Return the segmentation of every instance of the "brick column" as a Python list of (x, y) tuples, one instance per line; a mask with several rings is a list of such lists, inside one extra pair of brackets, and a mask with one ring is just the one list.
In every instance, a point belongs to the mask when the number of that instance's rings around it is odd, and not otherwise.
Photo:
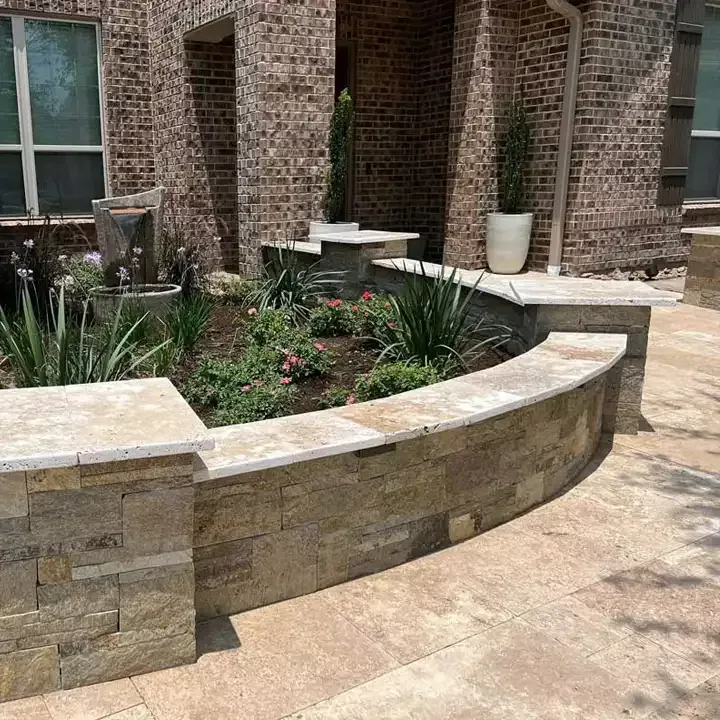
[(308, 0), (302, 3), (276, 2), (249, 2), (237, 10), (235, 34), (237, 87), (238, 205), (240, 229), (240, 273), (249, 276), (257, 275), (261, 266), (261, 241), (267, 239), (281, 240), (295, 233), (306, 236), (310, 219), (320, 218), (327, 160), (327, 137), (334, 99), (335, 43), (335, 0)]
[(455, 20), (455, 36), (453, 58), (448, 169), (448, 181), (444, 257), (446, 264), (466, 268), (484, 267), (486, 214), (498, 208), (498, 148), (502, 131), (501, 122), (508, 103), (512, 98), (518, 12), (515, 2), (500, 5), (492, 0), (457, 0)]
[(660, 266), (684, 261), (688, 253), (681, 236), (682, 210), (681, 205), (664, 207), (657, 204), (664, 129), (666, 125), (670, 62), (675, 33), (676, 0), (659, 0), (647, 6), (634, 2), (592, 0), (583, 4), (585, 23), (583, 38), (583, 61), (580, 74), (566, 232), (562, 266), (572, 274), (607, 271), (616, 268), (647, 268), (659, 261)]

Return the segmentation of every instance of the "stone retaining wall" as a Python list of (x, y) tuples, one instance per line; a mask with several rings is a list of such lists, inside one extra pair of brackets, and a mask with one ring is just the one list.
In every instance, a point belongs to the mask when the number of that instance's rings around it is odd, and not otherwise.
[(192, 454), (64, 468), (0, 474), (0, 701), (130, 676), (195, 660), (192, 547), (193, 498)]
[(604, 375), (577, 389), (476, 424), (387, 445), (195, 484), (194, 558), (195, 568), (195, 601), (198, 620), (234, 613), (308, 593), (402, 563), (408, 560), (471, 537), (504, 522), (553, 497), (574, 482), (595, 451), (600, 438), (606, 385)]
[[(604, 415), (604, 431), (625, 434), (637, 434), (640, 422), (651, 307), (639, 304), (607, 304), (597, 301), (592, 304), (517, 304), (485, 292), (481, 283), (471, 299), (471, 305), (478, 318), (487, 317), (515, 329), (525, 341), (527, 347), (535, 347), (545, 340), (551, 332), (576, 332), (624, 334), (628, 339), (626, 356), (611, 372)], [(406, 274), (399, 270), (377, 267), (372, 268), (372, 280), (366, 283), (380, 291), (396, 294), (402, 292)]]

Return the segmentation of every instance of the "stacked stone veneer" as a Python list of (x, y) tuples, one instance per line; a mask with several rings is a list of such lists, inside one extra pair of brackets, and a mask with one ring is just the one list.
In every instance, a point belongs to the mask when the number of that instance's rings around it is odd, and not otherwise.
[(550, 332), (582, 332), (622, 334), (627, 336), (627, 348), (625, 356), (608, 374), (603, 417), (603, 429), (608, 432), (622, 434), (637, 434), (640, 425), (642, 397), (644, 382), (651, 311), (651, 307), (586, 305), (539, 305), (526, 308), (524, 315), (525, 335), (532, 347), (546, 339)]
[(237, 612), (311, 592), (390, 567), (473, 536), (506, 521), (557, 494), (572, 483), (593, 454), (600, 438), (605, 390), (604, 377), (572, 391), (477, 424), (367, 450), (287, 465), (282, 467), (196, 483), (194, 540), (196, 607), (199, 619)]
[(692, 233), (691, 250), (683, 299), (685, 303), (716, 310), (720, 310), (720, 228), (715, 228), (706, 232), (698, 231)]
[[(625, 357), (609, 372), (604, 415), (604, 430), (621, 434), (637, 434), (640, 424), (642, 399), (651, 313), (651, 306), (604, 304), (599, 299), (593, 304), (521, 304), (481, 291), (474, 293), (470, 303), (471, 311), (478, 320), (491, 319), (515, 330), (523, 342), (511, 348), (519, 353), (528, 347), (535, 347), (546, 339), (551, 332), (580, 332), (605, 333), (626, 335), (628, 339)], [(399, 270), (373, 266), (371, 281), (364, 277), (368, 284), (382, 292), (400, 293), (405, 283), (404, 273)], [(470, 291), (465, 287), (463, 295)]]
[(192, 454), (52, 469), (0, 473), (0, 701), (129, 676), (195, 661), (194, 581), (192, 559), (193, 507)]

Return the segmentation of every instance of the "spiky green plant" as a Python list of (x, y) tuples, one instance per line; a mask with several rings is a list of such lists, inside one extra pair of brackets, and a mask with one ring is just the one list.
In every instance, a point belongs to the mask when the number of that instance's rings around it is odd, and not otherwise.
[(429, 277), (422, 262), (420, 274), (408, 276), (403, 295), (390, 297), (394, 319), (379, 330), (377, 339), (382, 348), (378, 362), (388, 361), (432, 366), (443, 375), (451, 374), (458, 369), (465, 369), (487, 351), (505, 345), (515, 336), (509, 327), (481, 320), (474, 320), (471, 314), (471, 303), (480, 283), (480, 277), (464, 296), (456, 268), (447, 273), (444, 267), (438, 277)]
[(349, 155), (354, 112), (354, 103), (347, 88), (341, 93), (333, 111), (330, 127), (329, 150), (330, 168), (328, 176), (324, 213), (325, 222), (332, 223), (342, 220), (345, 207), (345, 198)]
[(0, 348), (7, 359), (18, 385), (28, 387), (81, 384), (122, 380), (161, 349), (165, 343), (153, 347), (140, 356), (137, 343), (131, 339), (146, 317), (139, 318), (126, 332), (121, 331), (122, 308), (118, 310), (113, 320), (103, 332), (93, 333), (88, 322), (88, 308), (86, 302), (79, 327), (74, 327), (67, 322), (66, 305), (63, 286), (57, 296), (53, 292), (49, 300), (50, 316), (47, 329), (39, 320), (26, 282), (21, 293), (21, 315), (12, 321), (0, 307)]
[(516, 100), (510, 106), (508, 113), (508, 125), (505, 148), (505, 155), (503, 179), (503, 212), (510, 214), (518, 214), (523, 212), (523, 205), (525, 197), (525, 177), (528, 151), (530, 140), (530, 132), (525, 105), (522, 100)]
[(215, 306), (214, 300), (205, 294), (188, 295), (180, 301), (168, 316), (166, 321), (174, 346), (181, 352), (187, 352), (193, 348), (203, 334)]
[(291, 317), (294, 323), (299, 324), (308, 320), (312, 309), (318, 303), (319, 299), (338, 286), (345, 274), (344, 272), (316, 270), (318, 262), (306, 268), (301, 264), (297, 254), (289, 247), (278, 246), (264, 269), (264, 279), (259, 288), (250, 293), (247, 300), (249, 305), (255, 305), (259, 312), (269, 309), (283, 310)]

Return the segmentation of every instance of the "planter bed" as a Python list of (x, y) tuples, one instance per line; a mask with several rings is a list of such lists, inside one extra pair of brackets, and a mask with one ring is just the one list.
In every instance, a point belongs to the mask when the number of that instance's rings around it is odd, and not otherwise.
[[(286, 387), (291, 396), (282, 407), (271, 407), (265, 417), (253, 408), (242, 419), (247, 422), (310, 412), (336, 405), (355, 402), (354, 388), (358, 379), (371, 373), (378, 363), (379, 345), (371, 338), (349, 333), (330, 335), (315, 333), (305, 323), (299, 330), (308, 332), (312, 343), (324, 349), (328, 361), (321, 371), (293, 380)], [(198, 391), (196, 378), (202, 373), (209, 360), (221, 363), (242, 363), (250, 345), (253, 326), (263, 315), (248, 315), (248, 310), (236, 304), (221, 302), (215, 306), (203, 334), (191, 352), (186, 355), (169, 376), (201, 419), (210, 427), (229, 424), (224, 414), (218, 414), (213, 398), (206, 399), (209, 392), (222, 392), (222, 388), (208, 386), (208, 392)], [(495, 366), (510, 358), (510, 354), (499, 348), (480, 355), (464, 368), (458, 367), (453, 371), (437, 378), (442, 379)], [(264, 380), (264, 388), (283, 379), (279, 376)], [(258, 379), (247, 376), (248, 384)], [(343, 391), (349, 395), (349, 400), (345, 401)], [(242, 392), (240, 387), (235, 393)]]

